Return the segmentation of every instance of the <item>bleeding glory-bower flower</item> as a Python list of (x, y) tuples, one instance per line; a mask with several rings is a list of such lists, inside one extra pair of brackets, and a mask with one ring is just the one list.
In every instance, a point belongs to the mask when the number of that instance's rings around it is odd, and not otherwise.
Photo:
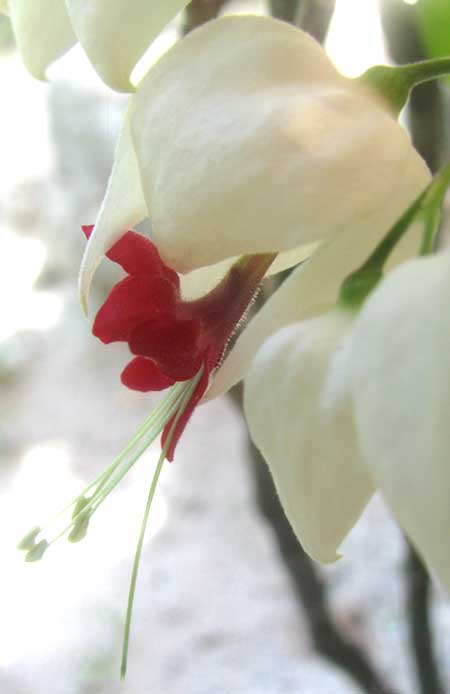
[[(177, 442), (194, 409), (207, 389), (211, 373), (219, 365), (227, 343), (247, 309), (261, 281), (274, 258), (274, 254), (263, 254), (243, 257), (232, 266), (221, 282), (207, 294), (197, 300), (187, 301), (181, 297), (179, 276), (162, 261), (154, 244), (140, 234), (129, 231), (108, 251), (108, 257), (127, 271), (127, 276), (115, 286), (98, 312), (93, 327), (93, 334), (107, 344), (116, 341), (127, 342), (134, 357), (123, 371), (121, 377), (123, 384), (132, 389), (144, 392), (164, 390), (178, 382), (184, 382), (201, 374), (191, 396), (172, 433), (171, 428), (176, 416), (176, 407), (165, 425), (162, 443), (170, 436), (166, 457), (172, 460)], [(84, 227), (85, 236), (90, 237), (93, 227)]]
[(354, 319), (354, 312), (337, 308), (318, 317), (287, 326), (270, 337), (259, 351), (245, 381), (244, 407), (250, 433), (269, 465), (284, 510), (303, 547), (314, 559), (326, 563), (334, 561), (338, 558), (337, 549), (361, 514), (375, 488), (369, 472), (362, 463), (353, 417), (351, 402), (346, 388), (329, 383), (331, 362), (340, 352)]
[[(40, 559), (48, 546), (66, 531), (73, 542), (84, 537), (91, 517), (148, 446), (163, 432), (162, 451), (150, 489), (133, 571), (127, 615), (124, 654), (125, 663), (133, 595), (146, 521), (163, 460), (172, 457), (182, 431), (200, 398), (212, 390), (224, 368), (221, 364), (229, 337), (234, 333), (265, 274), (297, 263), (309, 245), (322, 245), (277, 293), (279, 311), (270, 300), (243, 351), (238, 340), (233, 359), (245, 369), (263, 338), (282, 325), (316, 314), (334, 302), (341, 279), (362, 259), (427, 182), (429, 174), (401, 126), (372, 91), (339, 75), (321, 48), (311, 37), (290, 25), (263, 17), (236, 17), (211, 22), (180, 41), (149, 71), (130, 101), (117, 148), (108, 187), (94, 229), (85, 229), (90, 237), (80, 273), (80, 286), (85, 306), (93, 273), (104, 254), (121, 265), (128, 275), (115, 286), (94, 320), (94, 333), (105, 342), (125, 341), (134, 357), (121, 375), (125, 385), (142, 390), (170, 390), (115, 461), (74, 500), (71, 518), (63, 529), (36, 528), (21, 542), (29, 561)], [(128, 229), (148, 217), (152, 227), (152, 242)], [(236, 371), (219, 381), (222, 390), (232, 384)], [(290, 293), (295, 284), (307, 288), (306, 293)], [(361, 487), (366, 497), (371, 491), (362, 478)]]
[(79, 41), (96, 71), (106, 84), (118, 91), (133, 91), (134, 87), (129, 80), (131, 72), (150, 44), (170, 20), (187, 5), (189, 0), (128, 0), (124, 2), (105, 0), (9, 0), (0, 3), (0, 11), (9, 11), (17, 44), (24, 63), (31, 74), (39, 79), (45, 79), (47, 67)]
[(152, 225), (152, 238), (166, 265), (183, 274), (206, 267), (201, 277), (210, 276), (209, 266), (246, 254), (279, 252), (281, 257), (272, 269), (297, 262), (305, 245), (336, 237), (350, 228), (357, 229), (360, 238), (370, 238), (374, 230), (386, 229), (425, 184), (428, 176), (426, 166), (413, 148), (405, 131), (372, 92), (338, 73), (318, 43), (299, 29), (267, 17), (241, 16), (215, 20), (194, 31), (168, 51), (148, 73), (131, 99), (119, 140), (109, 184), (81, 269), (81, 289), (85, 303), (93, 272), (106, 251), (128, 229), (148, 216)]

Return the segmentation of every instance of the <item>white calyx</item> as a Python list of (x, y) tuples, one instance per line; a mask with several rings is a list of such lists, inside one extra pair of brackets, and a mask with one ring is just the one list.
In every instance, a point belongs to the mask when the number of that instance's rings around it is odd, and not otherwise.
[[(293, 251), (292, 263), (298, 262), (297, 249), (309, 243), (319, 243), (357, 229), (362, 236), (374, 228), (385, 229), (428, 181), (427, 168), (412, 147), (404, 130), (373, 96), (337, 72), (319, 45), (308, 35), (285, 23), (266, 18), (241, 16), (212, 21), (181, 40), (150, 70), (131, 99), (105, 199), (85, 255), (81, 273), (81, 291), (86, 298), (92, 275), (101, 256), (131, 223), (148, 216), (152, 224), (153, 238), (165, 262), (183, 274), (242, 254)], [(119, 181), (128, 181), (125, 190)]]
[(369, 474), (362, 462), (353, 420), (352, 407), (346, 388), (335, 378), (330, 378), (335, 360), (352, 323), (353, 315), (337, 309), (318, 318), (289, 326), (274, 334), (262, 347), (254, 361), (245, 382), (245, 411), (251, 435), (269, 465), (284, 510), (303, 547), (313, 558), (326, 563), (338, 559), (337, 549), (358, 518), (371, 496), (374, 488)]

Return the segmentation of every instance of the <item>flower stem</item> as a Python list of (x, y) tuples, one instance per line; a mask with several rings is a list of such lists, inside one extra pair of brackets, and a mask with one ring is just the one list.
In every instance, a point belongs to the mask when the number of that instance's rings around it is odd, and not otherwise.
[(406, 103), (412, 88), (422, 83), (450, 75), (450, 56), (397, 66), (378, 65), (371, 68), (356, 80), (369, 87), (379, 94), (395, 115), (398, 115)]
[(403, 236), (407, 233), (413, 222), (422, 221), (424, 231), (420, 254), (426, 254), (432, 252), (441, 217), (441, 209), (444, 198), (450, 183), (450, 162), (437, 173), (425, 190), (421, 193), (389, 231), (362, 266), (346, 278), (341, 287), (338, 302), (343, 307), (354, 309), (359, 308), (373, 289), (383, 277), (383, 268), (392, 252)]

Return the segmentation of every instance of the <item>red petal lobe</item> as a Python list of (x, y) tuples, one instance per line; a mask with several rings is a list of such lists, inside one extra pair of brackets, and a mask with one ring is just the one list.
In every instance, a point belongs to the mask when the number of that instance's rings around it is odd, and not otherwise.
[(151, 360), (144, 357), (135, 357), (125, 368), (121, 375), (121, 380), (124, 385), (130, 389), (143, 392), (156, 391), (160, 391), (165, 389), (174, 384), (174, 380), (163, 373), (156, 363)]
[[(177, 290), (179, 287), (179, 278), (176, 272), (167, 266), (163, 262), (155, 245), (148, 239), (141, 234), (133, 231), (126, 231), (122, 237), (112, 246), (106, 254), (109, 259), (119, 264), (128, 274), (133, 275), (147, 274), (150, 276), (159, 276), (163, 277), (173, 285)], [(88, 240), (94, 228), (93, 225), (82, 226), (83, 232)]]
[(171, 316), (164, 316), (156, 320), (138, 325), (132, 332), (129, 339), (129, 347), (133, 354), (149, 357), (158, 363), (164, 372), (179, 382), (193, 377), (199, 371), (202, 356), (199, 352), (198, 345), (201, 332), (199, 322), (193, 319), (183, 320), (178, 320)]
[(170, 312), (175, 306), (175, 290), (172, 284), (161, 278), (149, 278), (142, 276), (128, 276), (114, 286), (106, 300), (97, 313), (92, 330), (93, 334), (106, 344), (116, 341), (127, 341), (131, 331), (140, 323)]

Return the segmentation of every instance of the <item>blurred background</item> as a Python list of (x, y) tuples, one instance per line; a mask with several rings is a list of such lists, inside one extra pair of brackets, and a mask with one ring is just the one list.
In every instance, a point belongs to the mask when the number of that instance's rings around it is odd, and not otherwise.
[[(166, 465), (150, 519), (137, 587), (127, 680), (121, 684), (118, 677), (123, 623), (130, 571), (150, 477), (159, 453), (155, 445), (96, 516), (85, 541), (75, 546), (61, 540), (39, 564), (25, 564), (15, 545), (24, 533), (62, 507), (119, 452), (157, 400), (125, 389), (118, 379), (127, 356), (122, 344), (105, 347), (94, 339), (78, 305), (76, 279), (84, 243), (79, 226), (93, 222), (104, 191), (126, 98), (110, 91), (98, 79), (78, 47), (51, 68), (49, 84), (36, 82), (26, 73), (16, 52), (7, 18), (0, 20), (0, 428), (0, 536), (2, 563), (0, 575), (0, 693), (5, 694), (100, 694), (117, 692), (139, 694), (354, 694), (358, 692), (440, 694), (450, 690), (450, 602), (435, 587), (431, 590), (425, 572), (377, 497), (344, 545), (344, 560), (326, 569), (310, 563), (293, 540), (271, 490), (264, 467), (250, 446), (236, 397), (225, 396), (199, 409), (188, 428), (172, 465)], [(301, 24), (322, 40), (338, 69), (353, 77), (377, 62), (416, 60), (423, 53), (446, 50), (433, 42), (433, 30), (418, 31), (415, 3), (398, 0), (275, 0), (271, 3), (194, 0), (188, 12), (177, 18), (152, 46), (145, 60), (152, 62), (186, 30), (218, 13), (270, 13)], [(434, 169), (448, 150), (447, 86), (432, 84), (417, 93), (408, 120), (419, 148)], [(98, 307), (115, 278), (106, 264), (97, 275), (91, 314)]]

